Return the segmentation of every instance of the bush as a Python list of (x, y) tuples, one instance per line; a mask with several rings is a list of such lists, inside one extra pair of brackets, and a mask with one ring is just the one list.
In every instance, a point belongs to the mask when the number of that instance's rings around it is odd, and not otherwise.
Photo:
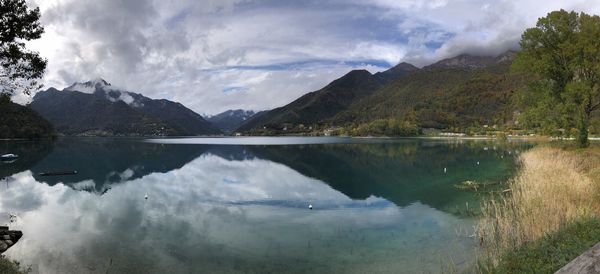
[(541, 239), (522, 246), (512, 251), (506, 252), (503, 256), (499, 266), (490, 270), (489, 273), (553, 273), (589, 249), (600, 240), (600, 220), (593, 218), (582, 219), (566, 226), (562, 229)]
[(399, 119), (378, 119), (366, 124), (362, 124), (357, 127), (350, 130), (345, 130), (354, 136), (416, 136), (421, 134), (421, 129), (415, 124), (408, 121), (404, 121)]

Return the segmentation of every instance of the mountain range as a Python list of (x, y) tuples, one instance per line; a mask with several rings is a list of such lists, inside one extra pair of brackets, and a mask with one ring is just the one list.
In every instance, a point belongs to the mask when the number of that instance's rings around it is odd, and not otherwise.
[(463, 130), (471, 126), (511, 123), (514, 119), (513, 94), (526, 83), (521, 75), (510, 73), (510, 66), (517, 53), (513, 50), (496, 56), (478, 56), (463, 54), (420, 68), (408, 63), (401, 63), (387, 70), (373, 74), (365, 70), (353, 70), (318, 90), (307, 93), (286, 105), (272, 110), (257, 112), (238, 109), (226, 111), (213, 116), (203, 117), (179, 103), (163, 99), (151, 99), (140, 94), (119, 89), (102, 79), (98, 79), (74, 84), (62, 90), (50, 88), (35, 95), (30, 107), (51, 123), (58, 133), (66, 135), (141, 136), (150, 135), (171, 136), (217, 135), (225, 133), (242, 132), (253, 134), (278, 134), (291, 129), (295, 132), (306, 132), (316, 128), (339, 126), (343, 127), (364, 124), (380, 119), (401, 119), (409, 114), (415, 116), (421, 128), (430, 128)]
[(228, 110), (218, 114), (210, 116), (204, 118), (222, 131), (227, 133), (231, 133), (244, 123), (250, 118), (257, 114), (255, 111), (249, 110), (235, 109), (237, 110)]
[(444, 129), (453, 127), (462, 129), (476, 125), (510, 123), (513, 119), (513, 108), (510, 102), (515, 91), (524, 86), (525, 81), (522, 76), (510, 73), (510, 66), (517, 53), (513, 51), (508, 51), (497, 56), (478, 56), (463, 54), (436, 62), (420, 69), (408, 63), (402, 63), (388, 70), (373, 74), (365, 70), (354, 70), (334, 81), (322, 89), (307, 94), (284, 106), (254, 116), (241, 125), (237, 131), (259, 134), (272, 134), (282, 130), (298, 130), (312, 126), (342, 126), (365, 123), (380, 119), (400, 119), (410, 112), (414, 113), (421, 127)]
[(239, 128), (238, 131), (248, 131), (254, 129), (263, 127), (272, 128), (283, 128), (287, 124), (296, 125), (300, 124), (305, 125), (315, 124), (332, 117), (342, 111), (346, 110), (354, 103), (373, 94), (374, 92), (395, 79), (412, 73), (419, 70), (417, 67), (406, 63), (403, 63), (383, 72), (372, 74), (366, 70), (353, 70), (319, 90), (308, 93), (302, 96), (296, 100), (282, 107), (276, 108), (256, 116), (250, 119)]
[(39, 113), (52, 124), (58, 133), (66, 135), (143, 136), (151, 135), (160, 136), (214, 135), (223, 133), (198, 114), (179, 103), (163, 99), (155, 100), (136, 93), (126, 91), (114, 87), (103, 79), (98, 79), (80, 83), (76, 83), (60, 91), (54, 88), (50, 88), (35, 95), (30, 107)]

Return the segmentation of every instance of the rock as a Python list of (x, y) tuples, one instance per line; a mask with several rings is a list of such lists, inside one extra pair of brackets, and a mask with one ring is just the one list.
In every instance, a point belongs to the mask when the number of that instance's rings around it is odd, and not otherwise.
[(23, 235), (24, 234), (20, 231), (14, 231), (8, 230), (7, 226), (6, 229), (0, 229), (0, 254), (1, 254), (16, 243)]
[(0, 226), (0, 231), (7, 231), (8, 230), (8, 226)]

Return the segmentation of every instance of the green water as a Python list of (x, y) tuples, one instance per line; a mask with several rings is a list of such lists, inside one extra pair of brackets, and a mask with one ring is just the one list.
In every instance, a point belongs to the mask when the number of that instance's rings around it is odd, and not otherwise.
[[(24, 232), (24, 238), (5, 255), (32, 267), (33, 273), (196, 273), (433, 273), (452, 270), (463, 271), (472, 266), (477, 244), (472, 236), (476, 219), (470, 213), (477, 209), (480, 197), (475, 193), (457, 189), (452, 185), (468, 180), (493, 183), (506, 180), (515, 169), (514, 156), (531, 145), (523, 143), (502, 144), (484, 141), (466, 141), (323, 138), (235, 138), (142, 140), (138, 139), (64, 138), (53, 143), (16, 141), (0, 142), (0, 153), (14, 153), (22, 156), (15, 162), (0, 165), (0, 221)], [(39, 176), (41, 172), (77, 170), (77, 175), (50, 177)], [(8, 218), (9, 212), (18, 216), (11, 224)]]

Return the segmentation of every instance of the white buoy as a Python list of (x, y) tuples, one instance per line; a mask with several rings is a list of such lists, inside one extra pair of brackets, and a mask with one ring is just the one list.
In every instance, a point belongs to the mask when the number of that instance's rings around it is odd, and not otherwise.
[(444, 173), (447, 173), (447, 168), (445, 166), (444, 171)]
[(477, 165), (481, 164), (479, 163), (481, 162), (477, 161)]
[(146, 193), (144, 197), (147, 201), (148, 198), (148, 194)]
[(313, 208), (312, 203), (311, 205), (310, 203), (308, 207), (311, 211)]

